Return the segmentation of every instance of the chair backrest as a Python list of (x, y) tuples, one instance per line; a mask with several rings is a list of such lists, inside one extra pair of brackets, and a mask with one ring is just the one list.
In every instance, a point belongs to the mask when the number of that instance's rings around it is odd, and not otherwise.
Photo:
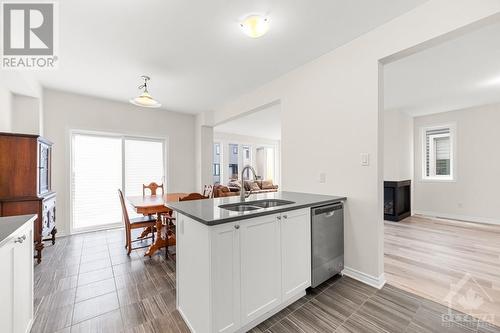
[(190, 194), (184, 197), (179, 198), (179, 201), (188, 201), (193, 200), (208, 199), (208, 197), (203, 195), (199, 193), (190, 193)]
[(159, 185), (157, 183), (153, 182), (151, 182), (151, 183), (147, 185), (143, 184), (143, 196), (147, 195), (146, 194), (146, 189), (149, 189), (151, 193), (151, 195), (156, 195), (157, 193), (157, 189), (160, 188), (161, 188), (162, 196), (164, 193), (164, 186), (163, 184)]
[(122, 209), (123, 220), (127, 229), (130, 225), (130, 222), (127, 209), (124, 198), (123, 193), (119, 188), (118, 190), (119, 196)]
[(204, 188), (203, 192), (203, 196), (210, 198), (214, 197), (213, 196), (213, 193), (214, 185), (205, 185)]

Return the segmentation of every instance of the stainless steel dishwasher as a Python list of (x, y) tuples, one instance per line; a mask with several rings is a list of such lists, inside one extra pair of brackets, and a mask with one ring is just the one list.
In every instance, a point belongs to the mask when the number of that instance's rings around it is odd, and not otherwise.
[(311, 217), (312, 275), (312, 288), (316, 287), (333, 276), (341, 272), (344, 266), (344, 231), (343, 202), (312, 208)]

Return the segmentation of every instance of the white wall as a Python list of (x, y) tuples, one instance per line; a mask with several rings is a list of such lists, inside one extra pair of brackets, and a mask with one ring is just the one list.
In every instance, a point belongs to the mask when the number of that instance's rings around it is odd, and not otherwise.
[(213, 183), (212, 173), (213, 153), (213, 127), (205, 124), (211, 120), (205, 119), (211, 115), (201, 113), (195, 116), (195, 131), (194, 135), (195, 145), (195, 161), (196, 165), (195, 172), (195, 176), (196, 192), (202, 193), (204, 185), (208, 185)]
[(12, 131), (18, 133), (41, 135), (40, 129), (42, 122), (42, 112), (39, 98), (15, 94), (12, 94)]
[(406, 113), (395, 110), (385, 111), (383, 115), (384, 125), (384, 181), (398, 181), (402, 180), (413, 179), (413, 118)]
[[(500, 104), (496, 104), (424, 116), (415, 118), (414, 126), (415, 142), (415, 182), (414, 197), (415, 213), (482, 222), (496, 223), (500, 224), (499, 190), (500, 186), (500, 156), (497, 152), (500, 141)], [(421, 128), (434, 125), (450, 124), (456, 122), (456, 182), (436, 182), (422, 181), (422, 147)]]
[[(379, 116), (380, 101), (383, 96), (379, 60), (403, 51), (484, 18), (500, 12), (500, 0), (431, 0), (430, 1), (345, 45), (251, 92), (225, 104), (216, 110), (214, 117), (215, 124), (276, 100), (281, 100), (282, 134), (282, 183), (285, 190), (344, 195), (348, 197), (345, 213), (345, 272), (375, 286), (384, 282), (383, 273), (383, 129)], [(360, 153), (370, 153), (370, 166), (362, 167), (360, 161)], [(319, 183), (318, 179), (321, 172), (327, 174), (326, 183)]]
[(12, 132), (12, 95), (10, 91), (0, 83), (0, 132)]
[(69, 145), (70, 141), (69, 130), (74, 129), (119, 133), (131, 135), (158, 137), (168, 137), (167, 186), (167, 192), (191, 192), (195, 190), (195, 153), (194, 130), (195, 118), (191, 115), (169, 112), (164, 110), (140, 108), (130, 104), (51, 90), (44, 90), (44, 136), (55, 143), (53, 154), (53, 187), (57, 194), (58, 205), (57, 216), (58, 231), (64, 234), (69, 232), (70, 216), (70, 172), (69, 168), (70, 152)]

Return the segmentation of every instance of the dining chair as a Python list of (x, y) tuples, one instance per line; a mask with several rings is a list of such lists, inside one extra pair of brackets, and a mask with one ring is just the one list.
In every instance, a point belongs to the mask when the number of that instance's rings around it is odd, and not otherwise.
[(214, 185), (205, 185), (204, 188), (203, 192), (203, 196), (210, 198), (214, 197), (213, 196), (213, 193)]
[(147, 195), (146, 194), (146, 189), (149, 189), (151, 195), (157, 195), (157, 189), (160, 188), (161, 188), (161, 193), (163, 196), (164, 192), (164, 186), (163, 184), (159, 185), (157, 183), (153, 182), (152, 182), (148, 184), (149, 185), (143, 184), (143, 196)]
[[(174, 222), (175, 220), (176, 219), (171, 216), (165, 216), (164, 224), (166, 227), (166, 231), (168, 236), (172, 236), (171, 235), (175, 238), (176, 232), (176, 227)], [(187, 195), (187, 196), (179, 198), (179, 201), (187, 201), (205, 199), (209, 199), (209, 197), (199, 193), (191, 193)], [(173, 256), (170, 252), (167, 246), (166, 251), (167, 258), (170, 257), (175, 261), (175, 253)]]
[[(123, 193), (119, 188), (118, 190), (119, 196), (122, 209), (123, 220), (125, 225), (126, 241), (125, 247), (127, 250), (127, 255), (130, 255), (131, 251), (137, 249), (148, 247), (149, 245), (138, 247), (132, 247), (132, 243), (142, 241), (151, 238), (154, 243), (154, 227), (156, 223), (156, 217), (146, 215), (146, 216), (134, 218), (130, 219), (128, 213), (124, 198)], [(134, 240), (131, 240), (131, 231), (134, 229), (143, 229), (146, 228), (150, 228), (152, 236), (142, 238)]]

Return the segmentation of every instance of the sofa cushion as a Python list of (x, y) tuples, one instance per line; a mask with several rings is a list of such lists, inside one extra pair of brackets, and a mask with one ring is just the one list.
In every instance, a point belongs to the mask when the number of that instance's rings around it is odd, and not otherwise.
[(261, 182), (261, 187), (263, 190), (270, 189), (274, 189), (278, 187), (274, 185), (272, 180), (264, 180), (262, 181)]
[(241, 189), (241, 182), (238, 180), (232, 180), (228, 183), (228, 187), (236, 188)]

